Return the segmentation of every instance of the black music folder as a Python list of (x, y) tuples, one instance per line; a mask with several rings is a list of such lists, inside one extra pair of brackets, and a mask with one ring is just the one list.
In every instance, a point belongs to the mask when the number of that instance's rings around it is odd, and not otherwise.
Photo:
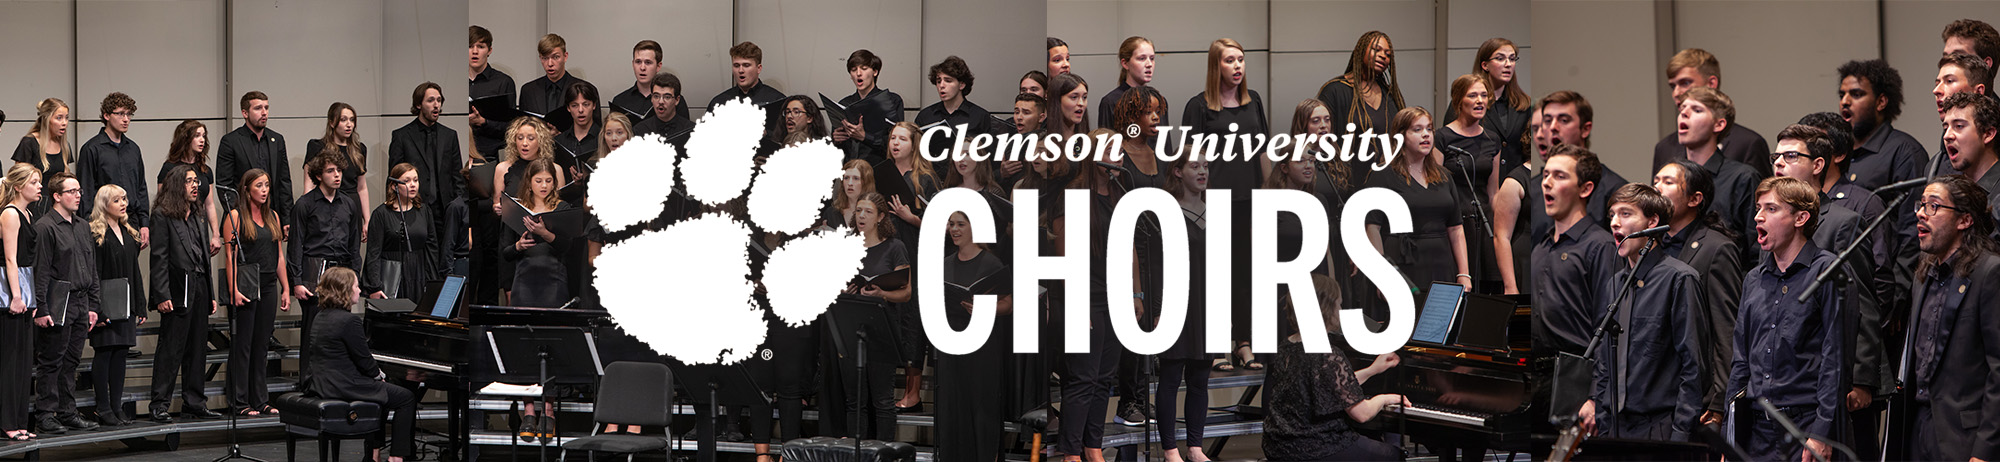
[(493, 189), (497, 169), (498, 161), (491, 161), (475, 164), (469, 167), (473, 190), (481, 197), (490, 198), (495, 196)]
[(502, 220), (516, 234), (528, 232), (522, 219), (531, 217), (542, 222), (547, 229), (559, 237), (581, 237), (587, 229), (588, 214), (585, 208), (575, 207), (540, 213), (532, 213), (518, 199), (511, 196), (505, 196), (508, 204), (503, 207)]
[(858, 275), (850, 281), (850, 286), (859, 287), (873, 285), (883, 290), (898, 290), (910, 284), (911, 272), (908, 267), (873, 276)]
[(126, 278), (100, 280), (100, 311), (105, 320), (110, 321), (126, 320), (130, 318), (132, 309), (131, 294), (131, 286)]
[(947, 300), (950, 304), (947, 309), (957, 309), (960, 302), (970, 302), (975, 295), (1012, 295), (1012, 274), (1008, 266), (1002, 266), (998, 271), (983, 278), (966, 285), (960, 285), (946, 282), (945, 287)]
[(610, 107), (620, 112), (626, 114), (630, 119), (633, 124), (650, 116), (652, 111), (652, 107), (649, 103), (637, 108), (629, 108), (614, 102), (609, 103)]
[[(901, 198), (905, 205), (915, 207), (917, 197), (907, 179), (899, 171), (895, 165), (894, 160), (885, 160), (874, 165), (875, 185), (876, 191), (886, 198)], [(881, 210), (885, 217), (890, 214), (890, 210)], [(912, 162), (926, 162), (920, 159), (913, 159)]]
[[(480, 112), (481, 116), (489, 120), (509, 123), (521, 117), (532, 117), (552, 125), (557, 125), (557, 121), (549, 119), (551, 115), (533, 113), (518, 109), (513, 103), (511, 94), (500, 94), (477, 98), (470, 98), (469, 105)], [(567, 114), (555, 114), (556, 118), (565, 119), (560, 126), (566, 128), (568, 125)]]

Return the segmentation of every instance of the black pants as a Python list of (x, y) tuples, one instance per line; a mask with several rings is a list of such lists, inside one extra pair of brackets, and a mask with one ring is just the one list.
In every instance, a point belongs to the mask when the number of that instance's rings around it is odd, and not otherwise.
[(1142, 405), (1149, 401), (1148, 378), (1147, 371), (1148, 365), (1146, 356), (1132, 353), (1121, 349), (1116, 380), (1116, 393), (1118, 397), (1121, 410), (1126, 406)]
[(35, 329), (36, 355), (34, 380), (35, 398), (34, 412), (37, 418), (57, 418), (76, 415), (74, 396), (70, 391), (75, 390), (76, 372), (90, 327), (86, 314), (71, 313), (66, 324)]
[(1119, 354), (1123, 349), (1116, 341), (1113, 335), (1107, 307), (1094, 305), (1091, 309), (1092, 327), (1089, 331), (1089, 353), (1064, 354), (1068, 369), (1061, 384), (1063, 418), (1060, 419), (1061, 426), (1058, 450), (1067, 455), (1081, 455), (1086, 448), (1101, 448), (1105, 413), (1115, 376)]
[(1004, 423), (1008, 418), (1004, 411), (1008, 405), (1005, 395), (1007, 375), (1004, 366), (1009, 343), (990, 338), (986, 344), (967, 355), (937, 354), (936, 421), (937, 454), (939, 460), (989, 462), (999, 459), (1003, 447)]
[[(1752, 459), (1758, 461), (1797, 461), (1805, 446), (1801, 442), (1787, 441), (1788, 434), (1779, 423), (1767, 417), (1761, 412), (1754, 412), (1749, 417), (1750, 425), (1748, 439), (1742, 446)], [(1795, 408), (1789, 407), (1780, 409), (1801, 429), (1808, 428), (1816, 423), (1814, 410), (1800, 406)]]
[(1174, 360), (1162, 359), (1160, 365), (1160, 383), (1156, 403), (1162, 448), (1170, 450), (1178, 447), (1177, 441), (1171, 436), (1175, 434), (1177, 411), (1174, 401), (1183, 380), (1188, 385), (1188, 391), (1184, 407), (1188, 421), (1185, 440), (1189, 442), (1189, 446), (1201, 447), (1209, 399), (1208, 388), (1210, 360)]
[[(393, 432), (389, 448), (391, 456), (406, 458), (412, 457), (414, 453), (414, 436), (417, 402), (416, 395), (408, 389), (393, 384), (386, 386), (389, 398), (388, 402), (383, 403), (385, 410), (392, 412), (391, 420), (392, 428), (388, 430)], [(380, 441), (374, 441), (376, 447), (380, 446)]]
[[(896, 376), (897, 364), (891, 361), (871, 360), (863, 372), (866, 393), (854, 385), (856, 370), (851, 360), (844, 361), (829, 348), (821, 348), (824, 368), (820, 405), (820, 420), (823, 435), (849, 437), (858, 433), (866, 437), (887, 441), (894, 439), (896, 413), (893, 380)], [(873, 428), (854, 429), (852, 425), (856, 414), (870, 415)], [(893, 342), (876, 342), (870, 344), (871, 352), (886, 353), (894, 348)]]
[(787, 441), (803, 437), (802, 424), (803, 400), (812, 393), (814, 375), (818, 359), (818, 333), (824, 329), (819, 323), (814, 323), (799, 327), (779, 327), (771, 333), (770, 340), (775, 371), (775, 406), (778, 410), (779, 441)]
[[(31, 399), (30, 393), (33, 364), (33, 327), (31, 322), (32, 310), (17, 314), (0, 314), (0, 431), (28, 430)], [(0, 309), (0, 313), (6, 313), (6, 309)]]
[(127, 353), (131, 347), (119, 346), (115, 347), (97, 347), (93, 358), (92, 385), (96, 395), (96, 412), (101, 416), (116, 416), (123, 420), (131, 420), (131, 416), (124, 414), (124, 386), (126, 377)]
[(228, 385), (226, 394), (230, 407), (236, 409), (248, 408), (260, 410), (269, 403), (267, 382), (268, 374), (268, 355), (269, 339), (273, 332), (280, 294), (275, 274), (267, 274), (263, 276), (260, 299), (245, 306), (231, 308), (231, 349), (228, 361)]
[(207, 301), (201, 300), (192, 308), (185, 307), (160, 315), (161, 324), (156, 352), (156, 360), (152, 370), (152, 380), (150, 409), (155, 412), (165, 412), (170, 405), (177, 378), (181, 381), (183, 409), (205, 408), (207, 400), (203, 383), (209, 310)]

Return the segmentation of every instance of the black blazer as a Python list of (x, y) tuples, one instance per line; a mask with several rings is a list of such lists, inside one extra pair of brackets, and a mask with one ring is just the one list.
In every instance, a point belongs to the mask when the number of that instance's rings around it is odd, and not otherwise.
[(416, 167), (419, 177), (419, 194), (423, 203), (435, 210), (441, 210), (454, 198), (462, 194), (462, 178), (458, 173), (465, 163), (457, 132), (441, 122), (433, 125), (428, 131), (420, 121), (413, 120), (404, 126), (392, 132), (388, 153), (388, 165), (392, 166), (402, 163), (409, 163)]
[(240, 126), (222, 137), (216, 148), (216, 183), (221, 186), (242, 190), (242, 186), (237, 184), (244, 173), (253, 168), (264, 169), (271, 177), (271, 203), (278, 215), (290, 217), (290, 208), (295, 204), (291, 174), (291, 164), (289, 160), (283, 135), (267, 127), (260, 138), (246, 127)]
[(319, 397), (386, 403), (389, 397), (388, 384), (380, 380), (382, 373), (369, 350), (363, 319), (344, 309), (320, 309), (312, 325), (312, 331), (305, 353), (308, 357), (308, 372), (305, 385), (308, 393)]
[[(186, 219), (178, 219), (156, 214), (152, 228), (150, 287), (148, 305), (156, 308), (162, 301), (175, 301), (173, 314), (182, 314), (191, 305), (197, 306), (209, 303), (209, 264), (207, 226), (204, 218), (197, 213)], [(201, 316), (208, 316), (204, 309)]]
[(1709, 227), (1698, 218), (1678, 235), (1665, 238), (1665, 248), (1655, 250), (1681, 260), (1696, 271), (1700, 278), (1703, 304), (1696, 312), (1697, 323), (1704, 327), (1696, 330), (1700, 342), (1704, 347), (1704, 367), (1710, 374), (1704, 397), (1704, 406), (1709, 411), (1726, 412), (1727, 373), (1733, 354), (1733, 339), (1744, 277), (1747, 271), (1741, 260), (1742, 253), (1737, 241)]
[[(1988, 254), (1975, 260), (1968, 278), (1951, 278), (1943, 294), (1929, 294), (1925, 283), (1915, 287), (1913, 314), (1921, 311), (1926, 296), (1947, 296), (1947, 307), (1956, 307), (1956, 318), (1945, 317), (1946, 344), (1939, 346), (1920, 341), (1935, 336), (1913, 331), (1917, 348), (1936, 347), (1940, 349), (1936, 373), (1928, 384), (1921, 383), (1923, 378), (1913, 378), (1914, 386), (1930, 386), (1931, 434), (1935, 435), (1934, 441), (1913, 441), (1917, 445), (1934, 445), (1945, 460), (1966, 460), (1971, 457), (2000, 461), (2000, 386), (1992, 385), (2000, 382), (2000, 286), (1991, 283), (2000, 279), (2000, 256)], [(1914, 315), (1911, 326), (1916, 326)]]

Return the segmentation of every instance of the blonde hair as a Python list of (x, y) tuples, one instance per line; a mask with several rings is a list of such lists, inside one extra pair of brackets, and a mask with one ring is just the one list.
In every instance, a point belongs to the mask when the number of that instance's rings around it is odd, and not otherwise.
[(94, 207), (90, 219), (90, 229), (96, 243), (101, 245), (112, 226), (122, 227), (126, 236), (135, 236), (139, 233), (129, 222), (128, 217), (115, 217), (110, 214), (111, 203), (118, 199), (123, 198), (129, 199), (126, 191), (121, 187), (114, 184), (106, 184), (98, 189), (95, 195)]
[(72, 150), (68, 142), (68, 131), (59, 136), (51, 135), (54, 114), (59, 110), (66, 110), (71, 108), (62, 100), (57, 98), (47, 98), (37, 104), (37, 118), (31, 129), (30, 133), (38, 142), (36, 154), (31, 162), (35, 165), (38, 170), (49, 170), (46, 154), (40, 145), (46, 144), (52, 141), (58, 143), (62, 161), (66, 165), (72, 162)]
[(515, 162), (520, 160), (521, 154), (517, 149), (515, 138), (521, 134), (519, 130), (528, 129), (534, 130), (537, 137), (537, 159), (547, 158), (547, 154), (553, 153), (553, 137), (552, 128), (546, 124), (535, 119), (527, 117), (523, 117), (513, 120), (506, 131), (502, 152), (503, 162)]
[(608, 141), (608, 128), (615, 123), (626, 130), (628, 141), (631, 137), (633, 130), (633, 124), (626, 115), (617, 111), (612, 111), (605, 118), (599, 133), (597, 149), (590, 161), (595, 161), (609, 154), (611, 150)]
[[(1212, 42), (1208, 50), (1208, 64), (1205, 87), (1203, 97), (1208, 109), (1212, 111), (1218, 111), (1222, 109), (1221, 83), (1223, 77), (1218, 69), (1226, 49), (1234, 49), (1242, 53), (1244, 49), (1239, 42), (1229, 38), (1221, 38)], [(1248, 103), (1250, 98), (1247, 80), (1236, 87), (1236, 99), (1241, 103)]]
[(1719, 61), (1715, 56), (1705, 50), (1698, 48), (1687, 48), (1676, 53), (1670, 60), (1664, 72), (1666, 78), (1671, 79), (1683, 68), (1694, 68), (1703, 77), (1720, 77), (1721, 73)]
[(0, 180), (0, 206), (10, 205), (22, 198), (20, 191), (20, 187), (32, 183), (40, 183), (36, 177), (40, 176), (40, 170), (25, 162), (16, 162), (7, 170), (3, 180)]
[[(905, 121), (895, 123), (889, 132), (891, 137), (897, 129), (907, 130), (911, 139), (910, 145), (913, 151), (908, 154), (911, 158), (912, 170), (907, 179), (911, 182), (911, 190), (922, 194), (918, 190), (922, 185), (922, 179), (928, 178), (934, 183), (938, 181), (930, 162), (924, 159), (919, 155), (921, 146), (919, 144), (921, 130), (914, 122)], [(894, 162), (893, 153), (891, 153), (890, 162)]]

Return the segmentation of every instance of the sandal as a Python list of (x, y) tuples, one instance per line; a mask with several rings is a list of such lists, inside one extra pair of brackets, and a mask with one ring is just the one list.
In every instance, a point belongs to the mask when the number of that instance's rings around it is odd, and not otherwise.
[(520, 419), (517, 436), (523, 443), (534, 443), (538, 433), (538, 416), (532, 415), (522, 415)]
[(244, 407), (236, 409), (236, 414), (240, 417), (258, 417), (262, 415), (262, 410), (250, 407)]
[(11, 431), (7, 433), (7, 439), (15, 441), (28, 441), (34, 437), (34, 435), (24, 430), (18, 430), (16, 431)]
[(1262, 371), (1266, 369), (1265, 365), (1254, 357), (1244, 362), (1243, 368), (1250, 371)]
[(1212, 365), (1212, 370), (1218, 372), (1235, 372), (1237, 369), (1233, 357), (1216, 363)]
[(261, 412), (265, 414), (274, 416), (279, 414), (279, 410), (274, 407), (267, 404), (267, 405), (262, 406)]

